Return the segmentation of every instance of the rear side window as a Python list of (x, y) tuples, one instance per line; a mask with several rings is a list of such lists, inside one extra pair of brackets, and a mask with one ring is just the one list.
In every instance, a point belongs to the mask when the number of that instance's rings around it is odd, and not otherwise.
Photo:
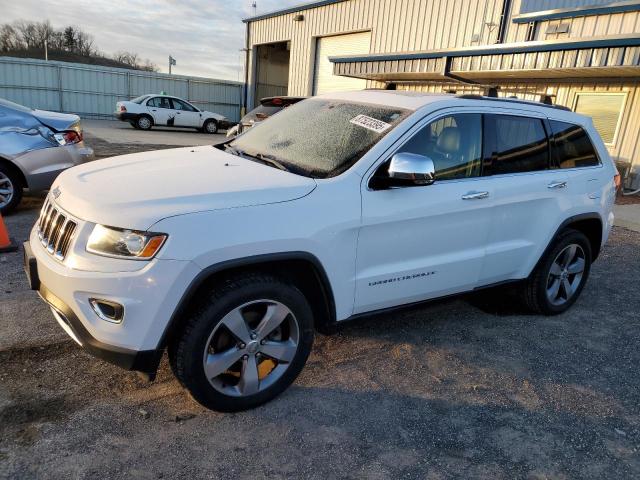
[(554, 154), (557, 165), (563, 169), (569, 168), (599, 166), (599, 160), (596, 152), (587, 133), (582, 127), (569, 123), (551, 120), (550, 122), (553, 136)]
[(549, 149), (548, 140), (542, 120), (534, 118), (503, 115), (493, 115), (494, 148), (491, 169), (492, 175), (515, 173), (531, 172), (549, 169)]
[(172, 108), (169, 99), (165, 97), (154, 97), (147, 102), (147, 106), (158, 108), (170, 109)]

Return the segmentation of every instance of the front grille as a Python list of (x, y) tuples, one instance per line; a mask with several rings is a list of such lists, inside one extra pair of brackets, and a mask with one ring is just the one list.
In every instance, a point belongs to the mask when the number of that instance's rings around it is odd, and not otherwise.
[(47, 199), (44, 204), (39, 217), (37, 231), (39, 240), (49, 253), (59, 260), (64, 260), (69, 248), (77, 227), (77, 223), (56, 207)]

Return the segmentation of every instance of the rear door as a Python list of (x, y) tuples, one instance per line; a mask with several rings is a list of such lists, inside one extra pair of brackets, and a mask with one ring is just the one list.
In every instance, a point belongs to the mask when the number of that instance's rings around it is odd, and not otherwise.
[[(491, 222), (492, 178), (480, 176), (484, 154), (482, 143), (483, 115), (466, 109), (456, 109), (429, 118), (413, 129), (404, 143), (386, 157), (370, 180), (364, 179), (362, 191), (362, 226), (359, 234), (356, 267), (356, 288), (355, 313), (380, 309), (473, 289), (477, 283), (483, 263), (486, 240)], [(432, 185), (388, 188), (375, 186), (376, 175), (384, 176), (392, 153), (408, 152), (427, 156), (435, 162), (436, 180)]]
[(153, 97), (147, 101), (147, 109), (153, 118), (155, 125), (164, 126), (173, 126), (174, 122), (175, 114), (172, 108), (169, 98), (165, 97)]
[(175, 116), (175, 120), (174, 125), (177, 127), (192, 127), (197, 128), (201, 127), (201, 114), (193, 107), (189, 104), (179, 99), (172, 98), (171, 100)]
[(544, 115), (537, 112), (501, 109), (501, 113), (487, 115), (486, 141), (491, 153), (483, 174), (492, 181), (494, 210), (488, 237), (485, 260), (480, 276), (480, 284), (485, 285), (507, 280), (527, 277), (549, 241), (549, 237), (555, 230), (564, 216), (563, 212), (568, 206), (566, 191), (568, 177), (565, 171), (553, 168), (549, 138), (549, 124)]

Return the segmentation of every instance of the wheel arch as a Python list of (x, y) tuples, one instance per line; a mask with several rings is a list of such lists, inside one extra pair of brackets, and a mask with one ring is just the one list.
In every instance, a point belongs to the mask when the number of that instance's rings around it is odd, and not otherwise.
[(140, 118), (145, 117), (149, 118), (151, 122), (152, 126), (155, 126), (155, 121), (152, 115), (146, 112), (142, 112), (138, 113), (135, 113), (136, 117), (135, 118), (136, 123)]
[(557, 229), (541, 256), (537, 263), (543, 258), (552, 247), (557, 238), (567, 229), (573, 229), (582, 232), (589, 240), (591, 246), (592, 256), (592, 262), (598, 258), (602, 246), (603, 228), (603, 222), (599, 213), (591, 212), (572, 216), (564, 220)]
[(158, 349), (164, 349), (183, 323), (183, 319), (188, 315), (200, 293), (204, 292), (214, 284), (227, 276), (251, 272), (256, 272), (273, 274), (292, 282), (299, 288), (308, 300), (313, 312), (315, 326), (318, 331), (331, 333), (336, 323), (336, 310), (333, 292), (327, 274), (320, 261), (312, 254), (305, 252), (286, 252), (253, 256), (227, 261), (207, 267), (200, 272), (192, 281), (184, 293), (162, 335)]
[(27, 179), (25, 174), (19, 166), (15, 163), (1, 156), (0, 157), (0, 165), (3, 165), (14, 172), (19, 178), (22, 183), (22, 188), (28, 188), (28, 184)]

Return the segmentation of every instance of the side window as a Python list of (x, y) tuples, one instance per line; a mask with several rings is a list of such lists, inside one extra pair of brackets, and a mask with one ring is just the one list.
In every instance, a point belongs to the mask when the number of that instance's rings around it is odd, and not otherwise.
[(434, 163), (436, 174), (436, 180), (444, 180), (477, 177), (481, 172), (482, 146), (482, 114), (455, 114), (438, 119), (420, 130), (401, 148), (399, 152), (406, 152), (418, 154), (431, 158)]
[(164, 97), (155, 97), (148, 101), (147, 105), (151, 107), (169, 109), (171, 109), (171, 105), (168, 98)]
[(599, 159), (586, 131), (579, 126), (573, 124), (551, 120), (550, 122), (553, 135), (555, 159), (558, 166), (563, 169), (581, 167), (587, 167), (599, 165)]
[(491, 170), (492, 175), (515, 173), (519, 173), (546, 170), (550, 168), (548, 139), (541, 119), (504, 115), (493, 115), (495, 138), (495, 145)]
[(184, 102), (180, 100), (176, 99), (171, 99), (172, 103), (173, 103), (173, 107), (175, 110), (179, 110), (192, 112), (195, 111), (191, 106)]

